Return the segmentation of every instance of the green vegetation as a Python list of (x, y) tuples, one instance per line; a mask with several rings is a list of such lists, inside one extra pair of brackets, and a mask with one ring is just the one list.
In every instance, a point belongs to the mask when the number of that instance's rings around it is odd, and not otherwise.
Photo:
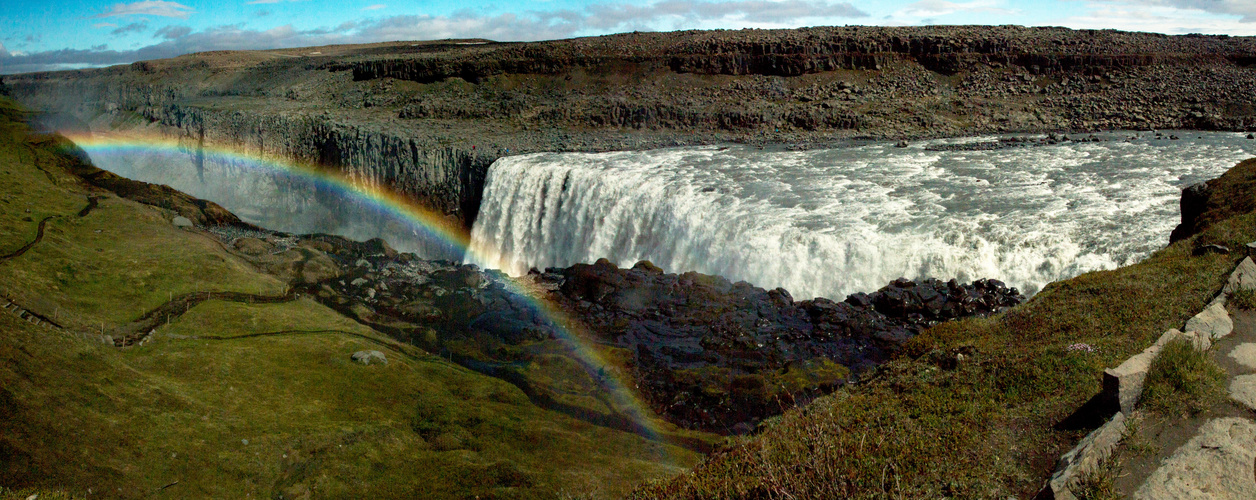
[(1117, 492), (1116, 475), (1120, 469), (1118, 463), (1111, 459), (1100, 464), (1098, 470), (1084, 478), (1079, 484), (1071, 489), (1079, 500), (1118, 500), (1124, 497)]
[[(122, 350), (98, 341), (100, 330), (122, 326), (179, 294), (196, 291), (233, 291), (280, 296), (288, 285), (229, 253), (209, 237), (171, 227), (172, 212), (132, 202), (89, 187), (63, 172), (64, 158), (16, 125), (0, 121), (0, 161), (0, 256), (33, 241), (38, 218), (54, 215), (42, 240), (23, 255), (0, 262), (0, 295), (67, 326), (64, 330), (33, 325), (4, 310), (0, 318), (0, 457), (0, 499), (39, 493), (41, 497), (311, 498), (542, 498), (622, 495), (643, 481), (669, 477), (697, 461), (696, 453), (634, 434), (601, 427), (536, 407), (513, 385), (465, 369), (396, 341), (307, 299), (275, 304), (249, 304), (209, 300), (158, 327), (148, 344)], [(389, 363), (362, 365), (349, 359), (356, 350), (381, 350)], [(90, 195), (106, 197), (84, 217), (77, 216)], [(31, 207), (31, 214), (3, 207)]]
[[(864, 383), (846, 388), (781, 417), (753, 438), (709, 457), (689, 474), (636, 491), (635, 496), (643, 498), (763, 498), (979, 497), (1034, 496), (1062, 453), (1072, 447), (1089, 429), (1058, 430), (1054, 427), (1100, 391), (1101, 372), (1152, 344), (1163, 330), (1180, 327), (1214, 297), (1237, 262), (1237, 256), (1219, 255), (1191, 256), (1192, 245), (1201, 240), (1237, 248), (1256, 238), (1256, 214), (1246, 212), (1214, 222), (1205, 232), (1157, 252), (1141, 263), (1116, 270), (1090, 273), (1050, 285), (1024, 305), (992, 318), (972, 319), (938, 325), (910, 342), (904, 357), (884, 365)], [(1247, 184), (1256, 178), (1256, 161), (1248, 160), (1229, 171), (1217, 185)], [(1069, 349), (1072, 344), (1087, 344), (1091, 349)]]
[(1246, 288), (1237, 290), (1231, 294), (1228, 300), (1228, 304), (1232, 305), (1236, 308), (1243, 310), (1251, 310), (1256, 309), (1256, 290)]
[(1226, 372), (1207, 353), (1198, 351), (1186, 339), (1178, 339), (1164, 345), (1160, 353), (1152, 363), (1147, 376), (1140, 406), (1166, 416), (1193, 416), (1210, 408), (1226, 399)]
[(26, 500), (35, 495), (38, 500), (77, 500), (84, 497), (70, 495), (61, 491), (49, 491), (33, 489), (11, 490), (0, 486), (0, 500)]

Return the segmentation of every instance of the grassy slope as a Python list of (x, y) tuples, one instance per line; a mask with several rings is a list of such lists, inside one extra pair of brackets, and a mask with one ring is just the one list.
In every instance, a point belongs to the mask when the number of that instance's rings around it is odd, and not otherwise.
[[(254, 305), (209, 301), (159, 329), (151, 343), (126, 351), (29, 324), (0, 310), (0, 486), (106, 497), (301, 497), (305, 495), (341, 497), (552, 497), (558, 493), (616, 495), (642, 481), (672, 475), (698, 458), (690, 452), (537, 409), (515, 387), (397, 344), (313, 302), (302, 300), (283, 304)], [(29, 242), (41, 214), (68, 214), (50, 223), (44, 240), (24, 255), (0, 264), (0, 293), (77, 330), (90, 331), (125, 323), (176, 294), (197, 290), (231, 290), (278, 295), (286, 285), (249, 267), (206, 238), (170, 227), (170, 213), (108, 195), (86, 218), (73, 215), (87, 204), (88, 188), (61, 174), (54, 154), (25, 142), (24, 131), (0, 120), (0, 196), (0, 206), (31, 206), (32, 221), (0, 209), (0, 256)], [(364, 348), (384, 351), (390, 364), (365, 366), (350, 362), (349, 354)], [(286, 334), (249, 336), (279, 330)]]
[[(887, 364), (874, 380), (824, 398), (803, 409), (791, 411), (758, 436), (706, 460), (692, 472), (637, 492), (637, 496), (690, 498), (961, 497), (1032, 496), (1043, 483), (1060, 455), (1089, 429), (1058, 430), (1054, 427), (1100, 391), (1101, 373), (1153, 342), (1166, 328), (1179, 328), (1217, 293), (1240, 255), (1190, 256), (1195, 241), (1223, 244), (1235, 249), (1256, 238), (1256, 216), (1249, 209), (1213, 223), (1206, 232), (1163, 249), (1141, 263), (1112, 271), (1094, 272), (1051, 285), (1026, 304), (994, 318), (969, 320), (938, 325), (912, 341), (906, 358)], [(1228, 172), (1220, 182), (1232, 205), (1251, 207), (1256, 191), (1233, 188), (1256, 181), (1256, 160), (1245, 161)], [(1066, 349), (1072, 343), (1085, 343), (1097, 349), (1096, 353)]]

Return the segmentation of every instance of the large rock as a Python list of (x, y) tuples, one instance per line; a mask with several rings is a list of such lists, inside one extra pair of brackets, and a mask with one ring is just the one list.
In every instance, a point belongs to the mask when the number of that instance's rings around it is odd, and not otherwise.
[(1209, 186), (1207, 182), (1202, 182), (1183, 188), (1180, 200), (1181, 223), (1173, 229), (1170, 236), (1170, 243), (1188, 238), (1196, 233), (1199, 229), (1197, 219), (1206, 211), (1209, 192)]
[(1236, 268), (1231, 274), (1223, 290), (1223, 293), (1229, 294), (1242, 289), (1256, 289), (1256, 265), (1250, 256), (1244, 258), (1236, 267)]
[(1122, 413), (1129, 414), (1134, 410), (1143, 389), (1145, 379), (1151, 363), (1159, 352), (1161, 346), (1153, 345), (1114, 368), (1106, 369), (1103, 375), (1102, 387), (1106, 399), (1117, 404)]
[(1256, 459), (1256, 424), (1247, 419), (1233, 417), (1217, 419), (1207, 422), (1193, 438), (1178, 449), (1156, 469), (1131, 498), (1138, 499), (1156, 500), (1189, 498), (1249, 500), (1256, 497), (1256, 471), (1253, 466)]
[(1208, 335), (1213, 340), (1219, 339), (1228, 335), (1233, 331), (1233, 322), (1229, 317), (1224, 305), (1218, 303), (1214, 303), (1188, 321), (1185, 326), (1185, 331), (1193, 331)]
[(380, 364), (388, 364), (385, 354), (377, 350), (364, 350), (362, 351), (357, 351), (351, 355), (351, 359), (364, 365), (369, 365), (373, 363)]

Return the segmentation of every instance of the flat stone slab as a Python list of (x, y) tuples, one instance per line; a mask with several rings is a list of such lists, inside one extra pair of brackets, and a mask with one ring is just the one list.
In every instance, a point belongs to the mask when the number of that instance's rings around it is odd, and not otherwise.
[(1256, 423), (1243, 418), (1232, 417), (1212, 420), (1206, 423), (1195, 436), (1161, 464), (1131, 498), (1153, 500), (1194, 498), (1203, 499), (1256, 499), (1256, 470), (1253, 465), (1256, 460)]
[(1213, 340), (1221, 338), (1230, 334), (1233, 330), (1233, 323), (1225, 309), (1224, 305), (1218, 303), (1214, 303), (1188, 321), (1185, 327), (1185, 331), (1193, 331), (1208, 335)]
[(1256, 343), (1245, 343), (1237, 346), (1229, 353), (1229, 356), (1242, 366), (1250, 370), (1256, 370)]
[(1238, 265), (1235, 270), (1231, 275), (1227, 283), (1223, 289), (1223, 293), (1228, 294), (1240, 289), (1256, 289), (1256, 265), (1250, 256), (1244, 258)]
[(1234, 378), (1229, 385), (1229, 390), (1231, 398), (1256, 411), (1256, 374), (1250, 374), (1248, 375), (1241, 375)]
[(1062, 456), (1047, 487), (1055, 500), (1072, 500), (1077, 497), (1070, 490), (1084, 478), (1098, 469), (1101, 462), (1109, 458), (1112, 451), (1122, 439), (1127, 430), (1125, 414), (1117, 413), (1111, 420), (1082, 439), (1073, 449)]
[(1133, 411), (1141, 394), (1150, 365), (1160, 350), (1159, 346), (1153, 345), (1142, 352), (1130, 358), (1115, 368), (1106, 369), (1103, 374), (1102, 385), (1105, 398), (1110, 401), (1117, 403), (1121, 412), (1128, 415)]

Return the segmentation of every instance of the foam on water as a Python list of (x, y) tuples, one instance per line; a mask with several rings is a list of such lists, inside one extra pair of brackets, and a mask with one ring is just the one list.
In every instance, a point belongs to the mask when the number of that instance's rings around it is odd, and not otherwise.
[(876, 290), (897, 277), (955, 279), (998, 278), (1031, 294), (1053, 280), (1133, 263), (1166, 244), (1169, 233), (1179, 220), (1178, 203), (1181, 187), (1217, 176), (1241, 160), (1256, 155), (1256, 143), (1239, 134), (1184, 132), (1182, 141), (1157, 140), (1148, 132), (1127, 143), (1130, 133), (1108, 135), (1109, 141), (982, 151), (927, 151), (925, 145), (991, 138), (931, 141), (900, 149), (887, 144), (798, 152), (767, 152), (745, 147), (680, 148), (640, 152), (536, 154), (499, 159), (489, 171), (481, 209), (472, 232), (472, 253), (512, 274), (605, 258), (625, 267), (646, 259), (670, 272), (696, 271), (746, 281), (762, 287), (784, 287), (797, 297), (843, 297), (851, 292)]

